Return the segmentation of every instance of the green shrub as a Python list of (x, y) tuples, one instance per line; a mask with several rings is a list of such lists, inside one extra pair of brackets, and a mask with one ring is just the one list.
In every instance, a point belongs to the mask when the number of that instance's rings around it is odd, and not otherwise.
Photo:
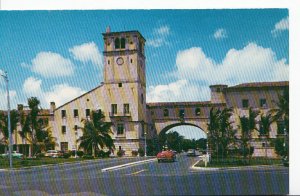
[(87, 159), (93, 159), (95, 158), (91, 155), (86, 154), (82, 156), (82, 158)]
[(120, 150), (117, 152), (117, 156), (120, 157), (124, 156), (125, 155), (125, 151), (124, 150)]
[(70, 158), (71, 156), (71, 152), (67, 152), (63, 153), (63, 158)]
[[(76, 151), (77, 156), (81, 157), (85, 154), (84, 153), (83, 151)], [(75, 156), (75, 150), (73, 150), (72, 152), (71, 150), (71, 154), (74, 158)]]
[(41, 158), (45, 157), (45, 153), (37, 153), (36, 156), (37, 158)]
[(110, 151), (104, 152), (106, 151), (100, 150), (97, 155), (99, 157), (104, 158), (108, 158), (111, 153)]
[(20, 162), (22, 166), (28, 166), (29, 165), (29, 161), (25, 159), (24, 160), (20, 160), (22, 161)]
[(134, 150), (133, 152), (132, 150), (132, 156), (137, 156), (138, 155), (138, 151)]
[(139, 156), (143, 157), (145, 154), (145, 152), (143, 148), (139, 148), (138, 151)]

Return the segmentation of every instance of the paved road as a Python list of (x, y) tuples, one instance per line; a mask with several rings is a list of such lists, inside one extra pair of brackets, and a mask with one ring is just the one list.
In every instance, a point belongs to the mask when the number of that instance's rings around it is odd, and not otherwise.
[(208, 195), (218, 195), (225, 194), (229, 195), (254, 194), (288, 194), (288, 168), (277, 166), (269, 168), (250, 168), (238, 170), (222, 170), (214, 171), (194, 170), (190, 169), (191, 165), (196, 162), (198, 158), (194, 157), (179, 156), (175, 163), (157, 163), (157, 161), (111, 171), (103, 172), (100, 169), (128, 162), (135, 161), (139, 159), (110, 159), (81, 163), (55, 166), (14, 171), (0, 171), (0, 195), (21, 195), (28, 194), (45, 195), (49, 194), (82, 195), (143, 195)]

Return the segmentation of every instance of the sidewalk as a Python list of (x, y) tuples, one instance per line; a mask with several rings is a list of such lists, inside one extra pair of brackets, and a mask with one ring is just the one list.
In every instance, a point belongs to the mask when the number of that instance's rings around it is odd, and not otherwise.
[(275, 167), (282, 166), (281, 164), (267, 165), (261, 165), (245, 166), (240, 166), (224, 167), (199, 167), (195, 166), (203, 159), (201, 157), (197, 162), (190, 167), (190, 169), (195, 170), (209, 171), (226, 170), (238, 170), (256, 168), (270, 168)]

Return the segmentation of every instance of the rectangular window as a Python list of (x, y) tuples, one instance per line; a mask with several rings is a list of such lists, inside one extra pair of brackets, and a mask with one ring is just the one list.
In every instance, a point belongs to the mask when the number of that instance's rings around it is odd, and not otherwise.
[(179, 112), (179, 117), (183, 118), (184, 116), (184, 109), (180, 109)]
[(68, 142), (61, 142), (61, 151), (68, 151)]
[(74, 118), (78, 117), (78, 109), (74, 109)]
[(75, 132), (76, 131), (78, 130), (78, 126), (76, 124), (74, 127)]
[(117, 124), (117, 135), (123, 135), (124, 133), (124, 124)]
[(266, 106), (267, 108), (266, 99), (260, 99), (260, 107), (265, 108)]
[(66, 134), (66, 126), (62, 126), (62, 130), (61, 128), (62, 134)]
[(118, 87), (122, 87), (122, 83), (118, 83)]
[(129, 114), (129, 104), (124, 104), (124, 114)]
[(243, 99), (242, 102), (242, 107), (244, 108), (248, 108), (249, 106), (249, 100), (247, 99)]
[(169, 110), (168, 109), (164, 109), (163, 113), (164, 117), (168, 117), (169, 115)]
[(117, 114), (117, 104), (111, 104), (111, 110), (112, 114), (115, 114), (113, 115)]
[(89, 117), (90, 115), (90, 109), (86, 109), (86, 117)]
[(66, 110), (61, 110), (62, 119), (63, 118), (67, 117), (66, 116)]

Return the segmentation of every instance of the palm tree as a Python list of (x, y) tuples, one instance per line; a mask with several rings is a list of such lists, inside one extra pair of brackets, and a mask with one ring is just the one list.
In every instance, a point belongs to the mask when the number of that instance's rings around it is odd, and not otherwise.
[(214, 151), (216, 151), (217, 157), (221, 154), (222, 158), (227, 156), (228, 148), (228, 146), (234, 142), (235, 134), (235, 130), (232, 128), (230, 120), (229, 120), (232, 114), (232, 109), (228, 108), (224, 108), (223, 110), (211, 108), (210, 113), (210, 119), (208, 125), (208, 129), (209, 133), (208, 137), (208, 141)]
[(277, 108), (270, 110), (270, 113), (274, 114), (273, 117), (273, 121), (282, 120), (283, 120), (285, 127), (285, 128), (288, 133), (289, 129), (289, 91), (288, 87), (283, 90), (283, 94), (282, 95), (278, 94), (278, 102), (275, 102), (277, 106)]
[(232, 122), (230, 122), (230, 118), (232, 114), (232, 109), (230, 108), (224, 108), (221, 112), (219, 118), (219, 123), (220, 141), (220, 145), (222, 158), (226, 157), (228, 153), (228, 145), (234, 143), (235, 133), (236, 133), (234, 129), (233, 131), (232, 125), (231, 127)]
[(208, 127), (209, 134), (207, 136), (208, 140), (207, 140), (211, 147), (210, 148), (211, 150), (216, 152), (216, 153), (218, 157), (219, 151), (218, 153), (219, 141), (219, 132), (218, 134), (219, 127), (219, 123), (218, 119), (220, 114), (220, 110), (213, 108), (211, 108), (210, 113)]
[(249, 113), (248, 117), (245, 116), (239, 117), (240, 121), (240, 127), (242, 134), (241, 138), (241, 142), (243, 150), (243, 155), (245, 159), (247, 155), (246, 150), (248, 147), (249, 161), (250, 163), (251, 151), (251, 146), (252, 134), (254, 130), (257, 130), (256, 125), (257, 124), (255, 118), (259, 115), (259, 111), (255, 111), (251, 109), (253, 108), (249, 108)]
[(261, 116), (260, 125), (260, 130), (259, 128), (260, 135), (268, 135), (270, 130), (270, 127), (273, 121), (273, 118), (271, 113), (267, 113), (269, 114), (263, 115)]
[(113, 141), (110, 134), (112, 134), (111, 128), (112, 124), (111, 122), (104, 122), (105, 117), (103, 113), (99, 110), (95, 112), (92, 112), (92, 120), (83, 119), (82, 121), (84, 122), (84, 127), (79, 128), (83, 130), (83, 134), (77, 141), (81, 142), (80, 143), (79, 147), (81, 147), (85, 149), (86, 150), (92, 150), (92, 155), (95, 156), (95, 151), (99, 149), (99, 145), (102, 149), (106, 146), (110, 151), (114, 150), (115, 147)]
[[(265, 145), (268, 143), (266, 141), (269, 134), (270, 128), (273, 121), (272, 120), (272, 115), (273, 114), (269, 113), (265, 115), (263, 115), (261, 116), (260, 125), (260, 130), (259, 128), (260, 136), (260, 137), (264, 139), (265, 141)], [(267, 156), (267, 150), (266, 145), (265, 148), (265, 156)]]
[(47, 129), (48, 125), (43, 122), (43, 119), (38, 117), (41, 110), (40, 107), (40, 102), (36, 97), (32, 97), (28, 99), (28, 103), (30, 110), (29, 114), (22, 120), (21, 118), (22, 131), (19, 132), (22, 138), (26, 139), (30, 144), (30, 151), (31, 155), (35, 155), (42, 148), (44, 144), (43, 144), (46, 138), (49, 133), (49, 129)]
[(284, 125), (285, 136), (284, 141), (284, 151), (283, 155), (285, 156), (288, 155), (289, 151), (288, 137), (289, 133), (289, 88), (287, 87), (283, 89), (283, 94), (278, 94), (278, 101), (276, 102), (277, 108), (270, 110), (270, 114), (271, 112), (273, 115), (273, 121), (283, 121)]
[[(8, 129), (8, 116), (4, 112), (0, 112), (0, 131), (3, 135), (4, 136), (1, 140), (0, 143), (7, 145), (8, 145), (9, 134)], [(16, 131), (18, 120), (18, 112), (16, 110), (12, 110), (10, 113), (11, 129), (11, 133), (13, 133), (15, 129)]]

